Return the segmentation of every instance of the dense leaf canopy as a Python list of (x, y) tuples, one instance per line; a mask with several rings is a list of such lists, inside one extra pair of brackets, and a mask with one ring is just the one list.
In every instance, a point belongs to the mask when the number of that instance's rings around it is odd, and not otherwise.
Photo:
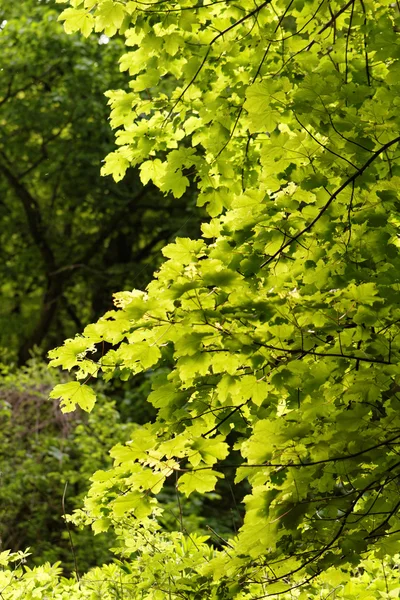
[[(399, 307), (399, 112), (398, 108), (400, 43), (398, 5), (373, 0), (327, 1), (277, 0), (232, 2), (72, 0), (61, 15), (67, 32), (118, 34), (128, 48), (119, 61), (121, 70), (130, 74), (129, 91), (119, 89), (108, 92), (118, 149), (107, 156), (102, 172), (120, 180), (129, 166), (140, 165), (140, 178), (179, 198), (194, 176), (199, 190), (198, 204), (206, 207), (211, 218), (202, 225), (203, 239), (180, 238), (162, 250), (166, 260), (146, 290), (115, 294), (116, 308), (50, 354), (52, 365), (75, 371), (77, 381), (59, 385), (52, 392), (69, 412), (77, 405), (90, 410), (95, 400), (90, 384), (95, 377), (126, 380), (140, 372), (161, 368), (148, 399), (157, 410), (156, 420), (137, 431), (129, 443), (113, 447), (114, 468), (96, 473), (83, 511), (75, 516), (76, 521), (92, 523), (97, 533), (113, 526), (137, 559), (132, 569), (149, 568), (148, 537), (166, 551), (151, 550), (154, 568), (143, 584), (148, 598), (259, 598), (287, 592), (304, 599), (323, 594), (347, 597), (390, 597), (399, 592), (384, 569), (375, 589), (360, 579), (341, 586), (351, 573), (364, 574), (366, 559), (375, 578), (381, 558), (389, 570), (398, 559), (400, 534)], [(177, 496), (211, 492), (228, 473), (251, 488), (244, 499), (246, 514), (238, 533), (206, 559), (198, 546), (185, 573), (168, 559), (168, 544), (154, 522), (160, 513), (157, 497), (166, 481), (176, 480)]]

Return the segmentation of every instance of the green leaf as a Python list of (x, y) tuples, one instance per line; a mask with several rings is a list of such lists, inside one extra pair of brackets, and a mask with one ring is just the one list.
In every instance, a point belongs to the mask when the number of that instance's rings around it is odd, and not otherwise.
[(160, 349), (154, 345), (150, 345), (145, 342), (137, 342), (132, 345), (123, 344), (118, 351), (118, 357), (123, 360), (123, 365), (127, 368), (135, 368), (138, 362), (145, 370), (157, 363), (161, 355)]
[(184, 493), (187, 496), (194, 492), (202, 493), (209, 492), (215, 489), (218, 478), (222, 477), (222, 474), (215, 472), (211, 470), (203, 470), (186, 473), (179, 478), (178, 489)]
[(152, 506), (149, 499), (139, 492), (129, 492), (122, 495), (114, 501), (112, 506), (115, 517), (123, 517), (132, 512), (137, 518), (142, 518), (151, 514), (152, 510)]
[(162, 251), (164, 256), (183, 264), (188, 264), (196, 260), (197, 256), (200, 255), (203, 248), (203, 242), (189, 239), (187, 238), (177, 238), (174, 244), (170, 244), (164, 247)]
[(106, 158), (104, 166), (101, 169), (101, 174), (104, 175), (112, 175), (112, 176), (116, 182), (122, 180), (124, 176), (129, 165), (129, 161), (121, 153), (117, 151), (109, 154)]
[(97, 32), (104, 31), (107, 36), (112, 36), (121, 26), (125, 16), (125, 11), (122, 3), (112, 0), (101, 0), (98, 5), (95, 14), (96, 24), (95, 29)]
[(163, 180), (165, 176), (166, 168), (166, 164), (162, 163), (160, 159), (153, 160), (149, 160), (142, 163), (140, 167), (140, 179), (145, 186), (149, 181), (153, 181), (156, 185), (160, 185)]
[(250, 122), (250, 132), (257, 131), (263, 129), (272, 132), (280, 121), (280, 112), (278, 109), (279, 105), (284, 106), (286, 102), (284, 91), (286, 87), (286, 80), (282, 80), (282, 86), (275, 82), (267, 81), (251, 85), (246, 92), (246, 101), (243, 107), (249, 112)]
[(64, 21), (64, 27), (65, 31), (69, 34), (81, 31), (84, 36), (87, 37), (90, 35), (93, 30), (95, 23), (94, 17), (84, 9), (67, 8), (60, 14), (59, 19)]
[(229, 454), (229, 448), (228, 444), (222, 441), (222, 437), (211, 439), (199, 438), (195, 440), (192, 449), (196, 452), (196, 456), (189, 455), (188, 459), (194, 467), (198, 466), (202, 460), (207, 465), (213, 465), (219, 460), (223, 460)]
[(85, 411), (90, 412), (93, 408), (96, 400), (96, 396), (93, 390), (89, 386), (75, 382), (70, 382), (68, 383), (56, 385), (50, 393), (50, 398), (60, 399), (62, 411), (65, 413), (71, 412), (76, 409), (77, 405)]
[(84, 357), (88, 351), (92, 351), (94, 348), (92, 340), (78, 336), (73, 339), (69, 339), (65, 341), (63, 346), (50, 351), (49, 354), (50, 361), (49, 366), (54, 367), (61, 366), (65, 369), (69, 370), (74, 367), (79, 363), (80, 359)]
[(111, 525), (111, 520), (107, 518), (102, 518), (104, 519), (99, 519), (95, 521), (92, 525), (92, 528), (96, 536), (97, 535), (103, 532), (108, 531)]

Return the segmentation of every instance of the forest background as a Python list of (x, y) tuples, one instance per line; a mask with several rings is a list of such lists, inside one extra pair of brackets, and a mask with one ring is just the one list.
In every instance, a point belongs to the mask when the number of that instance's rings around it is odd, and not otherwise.
[[(129, 439), (129, 423), (145, 423), (153, 413), (145, 401), (151, 385), (146, 377), (130, 385), (110, 385), (100, 413), (86, 418), (81, 414), (63, 416), (56, 402), (48, 402), (49, 393), (61, 376), (47, 370), (45, 358), (48, 351), (81, 330), (112, 307), (112, 294), (127, 287), (145, 287), (162, 258), (160, 249), (177, 235), (198, 236), (200, 216), (191, 190), (180, 201), (164, 195), (151, 185), (143, 186), (134, 170), (119, 184), (100, 176), (101, 161), (113, 147), (113, 136), (108, 121), (109, 112), (104, 92), (111, 88), (127, 87), (127, 77), (116, 68), (122, 44), (107, 38), (84, 40), (79, 36), (67, 36), (57, 19), (62, 9), (54, 2), (24, 1), (20, 3), (3, 2), (0, 9), (1, 32), (0, 147), (0, 213), (1, 293), (0, 322), (1, 402), (1, 440), (0, 533), (2, 549), (19, 550), (34, 547), (34, 563), (62, 561), (67, 573), (72, 570), (73, 560), (62, 508), (63, 489), (68, 481), (66, 511), (79, 507), (90, 476), (99, 468), (111, 463), (107, 452), (115, 442)], [(82, 572), (109, 557), (109, 541), (93, 543), (92, 534), (72, 533)]]
[[(399, 8), (395, 3), (278, 2), (255, 5), (149, 3), (72, 0), (66, 10), (53, 1), (3, 2), (0, 11), (0, 120), (1, 384), (0, 528), (3, 598), (259, 598), (398, 597), (399, 534), (398, 391), (398, 156), (397, 95)], [(48, 351), (54, 365), (74, 372), (77, 378), (46, 368)], [(147, 287), (148, 294), (117, 291)]]

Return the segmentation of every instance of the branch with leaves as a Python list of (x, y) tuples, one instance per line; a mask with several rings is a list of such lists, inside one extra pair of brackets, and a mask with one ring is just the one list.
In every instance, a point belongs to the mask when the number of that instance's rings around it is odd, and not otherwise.
[[(245, 520), (234, 538), (198, 571), (208, 581), (218, 581), (220, 598), (266, 597), (299, 589), (310, 598), (319, 593), (334, 570), (349, 573), (356, 565), (377, 555), (390, 561), (399, 539), (398, 473), (398, 361), (400, 346), (398, 287), (399, 160), (398, 67), (397, 7), (367, 0), (361, 2), (361, 19), (355, 18), (357, 3), (293, 2), (215, 2), (199, 6), (188, 1), (147, 4), (106, 0), (99, 3), (74, 2), (61, 15), (66, 30), (90, 35), (92, 29), (120, 37), (127, 46), (119, 65), (130, 77), (130, 92), (108, 91), (112, 127), (116, 130), (117, 147), (106, 159), (102, 172), (119, 182), (131, 166), (139, 166), (141, 180), (181, 199), (194, 174), (198, 190), (197, 204), (208, 211), (200, 239), (178, 238), (162, 250), (165, 261), (146, 290), (115, 294), (116, 308), (50, 353), (51, 365), (73, 371), (77, 379), (52, 391), (68, 411), (79, 405), (91, 409), (96, 401), (90, 384), (93, 377), (128, 380), (141, 372), (157, 372), (148, 400), (157, 411), (156, 421), (139, 429), (128, 444), (113, 447), (114, 468), (93, 482), (84, 510), (96, 527), (115, 527), (129, 516), (142, 523), (162, 509), (156, 498), (171, 477), (182, 495), (220, 493), (225, 475), (234, 473), (234, 486), (244, 485)], [(98, 361), (92, 352), (106, 343), (112, 346)]]

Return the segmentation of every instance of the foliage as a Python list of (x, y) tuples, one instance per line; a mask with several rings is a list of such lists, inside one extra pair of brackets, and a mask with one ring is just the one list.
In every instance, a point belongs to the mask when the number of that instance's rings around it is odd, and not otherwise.
[(0, 48), (1, 58), (0, 97), (0, 285), (2, 300), (0, 311), (0, 361), (25, 363), (36, 345), (44, 352), (82, 329), (83, 324), (95, 319), (110, 307), (111, 294), (125, 286), (128, 279), (144, 287), (159, 261), (159, 249), (179, 230), (186, 235), (198, 229), (189, 194), (178, 203), (166, 198), (151, 185), (144, 188), (133, 170), (119, 186), (100, 176), (100, 161), (112, 148), (112, 133), (107, 122), (106, 89), (116, 87), (126, 89), (127, 77), (114, 69), (123, 44), (97, 36), (85, 41), (76, 36), (66, 36), (57, 20), (60, 10), (54, 1), (25, 0), (21, 2), (2, 0), (0, 8)]
[[(116, 90), (108, 92), (119, 149), (107, 156), (102, 172), (120, 180), (128, 166), (140, 164), (141, 179), (179, 197), (187, 185), (187, 172), (196, 172), (200, 206), (205, 205), (212, 219), (202, 225), (203, 239), (178, 238), (162, 250), (166, 260), (145, 291), (116, 293), (116, 308), (50, 354), (53, 365), (76, 372), (79, 394), (59, 387), (52, 393), (66, 404), (87, 406), (90, 381), (96, 377), (127, 379), (143, 371), (163, 367), (148, 398), (157, 411), (156, 420), (136, 430), (130, 442), (113, 447), (114, 468), (96, 473), (82, 513), (74, 518), (93, 522), (94, 530), (126, 531), (129, 523), (148, 529), (160, 510), (156, 496), (173, 477), (180, 494), (211, 493), (227, 471), (252, 486), (244, 501), (246, 512), (242, 528), (208, 561), (202, 561), (183, 581), (178, 574), (173, 587), (155, 592), (160, 598), (179, 597), (196, 598), (198, 581), (204, 586), (201, 597), (253, 599), (291, 591), (292, 596), (396, 597), (399, 575), (390, 569), (399, 549), (399, 314), (399, 123), (399, 17), (397, 5), (373, 0), (262, 2), (172, 2), (72, 0), (61, 16), (67, 31), (118, 33), (132, 49), (121, 57), (120, 68), (129, 72), (131, 92)], [(148, 555), (138, 544), (135, 565)], [(104, 353), (91, 354), (105, 342), (113, 347)]]
[[(16, 552), (28, 546), (34, 547), (34, 563), (61, 561), (65, 572), (72, 572), (75, 567), (68, 533), (63, 514), (80, 507), (89, 484), (88, 480), (94, 471), (100, 468), (107, 468), (112, 463), (107, 451), (111, 445), (129, 439), (134, 426), (121, 423), (113, 402), (101, 394), (98, 409), (89, 416), (77, 411), (74, 415), (63, 415), (55, 402), (49, 402), (48, 394), (59, 378), (49, 372), (46, 365), (34, 361), (25, 368), (10, 373), (4, 372), (0, 382), (0, 442), (1, 446), (0, 465), (1, 476), (0, 497), (0, 535), (2, 548), (11, 548)], [(110, 559), (109, 547), (114, 543), (114, 536), (104, 534), (93, 542), (89, 531), (77, 531), (71, 530), (75, 556), (79, 567), (82, 571)]]
[[(195, 600), (206, 598), (218, 600), (232, 596), (216, 582), (206, 582), (198, 573), (199, 562), (211, 560), (212, 552), (203, 538), (193, 537), (186, 539), (179, 533), (163, 537), (154, 533), (151, 545), (140, 539), (142, 554), (140, 558), (132, 561), (124, 559), (91, 570), (78, 582), (60, 577), (60, 570), (58, 564), (52, 566), (48, 563), (32, 569), (25, 565), (29, 553), (14, 553), (4, 552), (0, 554), (0, 584), (4, 600), (34, 599), (51, 600), (161, 600), (174, 597), (189, 597)], [(400, 559), (398, 554), (386, 567), (382, 561), (372, 558), (362, 561), (354, 578), (349, 580), (348, 574), (329, 569), (319, 580), (319, 586), (311, 590), (313, 597), (352, 600), (364, 599), (368, 600), (397, 598), (399, 593), (399, 575)], [(281, 600), (308, 600), (311, 596), (298, 587), (289, 594), (279, 594)], [(262, 589), (259, 584), (252, 584), (250, 594), (239, 593), (235, 597), (241, 600), (249, 600), (260, 596)], [(131, 536), (131, 548), (138, 542)]]
[[(86, 527), (65, 526), (64, 514), (74, 511), (78, 514), (90, 484), (89, 480), (94, 472), (111, 467), (112, 461), (108, 451), (116, 443), (128, 440), (137, 426), (132, 420), (125, 422), (116, 408), (116, 403), (107, 399), (113, 389), (98, 390), (99, 400), (95, 410), (89, 416), (80, 411), (63, 415), (56, 401), (49, 402), (48, 395), (60, 379), (41, 362), (31, 360), (25, 368), (11, 370), (3, 366), (0, 381), (0, 441), (1, 445), (0, 466), (1, 477), (0, 496), (0, 549), (10, 548), (15, 552), (30, 546), (34, 552), (28, 563), (39, 565), (45, 562), (61, 564), (63, 573), (84, 572), (94, 565), (100, 565), (111, 559), (110, 547), (115, 547), (115, 535), (104, 532), (93, 540), (93, 533)], [(212, 501), (216, 494), (209, 497), (194, 496), (180, 505), (186, 531), (192, 535), (206, 530), (206, 526), (223, 535), (231, 532), (233, 514), (228, 510), (226, 516), (214, 512)], [(160, 520), (167, 530), (175, 531), (180, 518), (176, 505), (176, 491), (173, 482), (158, 496), (164, 510)], [(132, 415), (132, 406), (135, 406), (135, 421), (146, 421), (150, 414), (144, 405), (142, 387), (132, 389), (133, 397), (126, 398), (125, 416)], [(72, 537), (73, 549), (68, 535)]]

